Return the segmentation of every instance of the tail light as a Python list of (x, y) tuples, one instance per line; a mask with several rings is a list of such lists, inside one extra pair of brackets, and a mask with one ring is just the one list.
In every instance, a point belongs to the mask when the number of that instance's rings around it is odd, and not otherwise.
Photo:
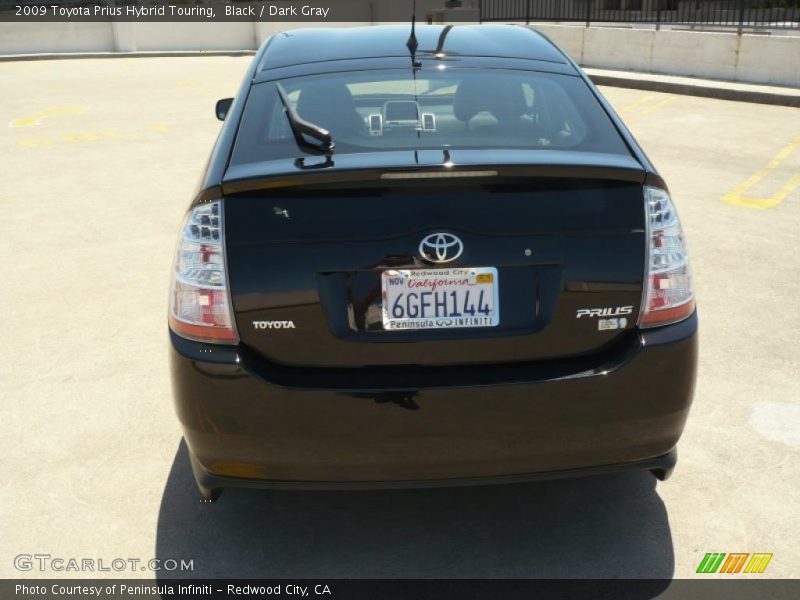
[(639, 327), (652, 327), (677, 322), (690, 316), (695, 308), (692, 275), (683, 232), (677, 213), (668, 193), (662, 189), (646, 186), (645, 191), (649, 245), (646, 282), (639, 322)]
[(236, 344), (238, 340), (232, 316), (231, 303), (227, 283), (222, 210), (222, 202), (219, 200), (198, 205), (190, 210), (184, 221), (177, 247), (170, 292), (169, 313), (169, 324), (171, 329), (180, 336), (199, 341), (215, 343)]

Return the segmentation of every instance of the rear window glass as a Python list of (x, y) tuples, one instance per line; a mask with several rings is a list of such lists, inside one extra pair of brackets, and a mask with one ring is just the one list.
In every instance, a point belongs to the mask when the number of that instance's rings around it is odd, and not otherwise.
[(277, 89), (278, 83), (300, 117), (330, 131), (335, 143), (334, 154), (412, 149), (547, 149), (628, 154), (628, 150), (607, 115), (582, 79), (572, 76), (524, 71), (457, 69), (418, 71), (414, 77), (410, 69), (348, 72), (300, 77), (257, 84), (251, 88), (233, 151), (232, 163), (239, 164), (300, 156), (304, 154), (295, 141)]

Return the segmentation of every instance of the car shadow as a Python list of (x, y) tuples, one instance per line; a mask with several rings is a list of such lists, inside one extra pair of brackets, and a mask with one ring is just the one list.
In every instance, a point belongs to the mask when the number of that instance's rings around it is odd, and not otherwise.
[[(156, 558), (193, 560), (194, 571), (169, 573), (166, 577), (310, 578), (672, 578), (675, 559), (666, 509), (655, 490), (656, 480), (646, 471), (532, 483), (474, 487), (379, 491), (274, 491), (227, 489), (215, 504), (201, 504), (193, 482), (185, 443), (181, 441), (166, 485), (157, 522)], [(653, 595), (667, 587), (666, 581)]]

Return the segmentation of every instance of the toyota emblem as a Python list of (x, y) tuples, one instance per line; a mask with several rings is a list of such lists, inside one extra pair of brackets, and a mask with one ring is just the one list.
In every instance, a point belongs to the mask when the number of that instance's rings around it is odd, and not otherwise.
[(462, 241), (455, 235), (447, 233), (434, 233), (423, 238), (419, 246), (419, 253), (422, 258), (430, 262), (437, 263), (447, 263), (455, 260), (460, 257), (464, 249)]

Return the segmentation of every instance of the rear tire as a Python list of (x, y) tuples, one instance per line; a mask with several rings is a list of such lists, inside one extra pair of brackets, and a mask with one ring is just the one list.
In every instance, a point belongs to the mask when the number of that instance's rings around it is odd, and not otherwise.
[(189, 452), (190, 463), (194, 477), (200, 496), (201, 503), (211, 503), (216, 501), (224, 489), (220, 487), (212, 487), (205, 485), (206, 474), (205, 470), (200, 464), (191, 452)]
[(677, 463), (677, 447), (673, 447), (668, 453), (658, 458), (657, 466), (649, 470), (658, 481), (666, 481), (673, 473)]
[(197, 485), (200, 495), (200, 499), (201, 503), (210, 503), (214, 502), (218, 499), (222, 492), (224, 488), (210, 488), (202, 485), (198, 483)]
[(652, 469), (651, 472), (654, 477), (660, 481), (666, 481), (672, 474), (674, 470), (674, 467), (670, 468), (658, 469)]

